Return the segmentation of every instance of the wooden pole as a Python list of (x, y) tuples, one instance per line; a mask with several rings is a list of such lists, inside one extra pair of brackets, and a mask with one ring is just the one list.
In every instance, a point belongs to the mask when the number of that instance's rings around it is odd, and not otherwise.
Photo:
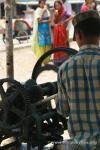
[(16, 17), (17, 13), (16, 15), (16, 0), (12, 0), (12, 7), (13, 5), (12, 10), (12, 16), (13, 18)]
[(6, 62), (7, 74), (7, 78), (12, 78), (13, 80), (14, 76), (13, 61), (13, 44), (12, 29), (12, 1), (14, 0), (5, 0), (5, 13), (6, 27)]

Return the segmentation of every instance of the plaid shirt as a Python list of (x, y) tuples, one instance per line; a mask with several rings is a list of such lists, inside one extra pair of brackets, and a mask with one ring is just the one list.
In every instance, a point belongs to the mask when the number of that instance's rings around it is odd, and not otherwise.
[(70, 136), (73, 140), (74, 142), (79, 144), (85, 148), (85, 150), (88, 149), (88, 150), (94, 147), (98, 143), (96, 142), (100, 142), (100, 48), (94, 45), (86, 45), (82, 47), (81, 47), (78, 53), (74, 56), (69, 59), (60, 67), (58, 75), (58, 90), (57, 105), (57, 109), (58, 113), (62, 114), (63, 116), (68, 117), (68, 129)]

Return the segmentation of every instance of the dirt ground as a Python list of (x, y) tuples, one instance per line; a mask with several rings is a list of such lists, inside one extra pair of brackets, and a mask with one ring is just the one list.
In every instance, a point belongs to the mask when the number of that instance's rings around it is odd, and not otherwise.
[[(36, 62), (35, 58), (30, 46), (28, 47), (24, 47), (17, 49), (14, 50), (14, 79), (20, 81), (20, 82), (24, 82), (30, 78), (31, 78), (33, 68)], [(2, 78), (6, 78), (6, 52), (4, 51), (0, 51), (0, 79)], [(55, 79), (55, 75), (52, 71), (49, 73), (45, 73), (41, 74), (41, 75), (38, 80), (40, 81), (38, 82), (45, 82), (49, 80), (50, 81), (54, 81)], [(78, 47), (76, 43), (75, 42), (71, 42), (71, 48), (79, 49), (78, 48)]]
[[(26, 80), (31, 77), (32, 70), (36, 61), (35, 60), (33, 53), (31, 50), (30, 46), (29, 48), (25, 48), (14, 50), (14, 77), (15, 79), (20, 81), (22, 82)], [(6, 76), (6, 52), (1, 52), (0, 55), (0, 78), (5, 78)]]

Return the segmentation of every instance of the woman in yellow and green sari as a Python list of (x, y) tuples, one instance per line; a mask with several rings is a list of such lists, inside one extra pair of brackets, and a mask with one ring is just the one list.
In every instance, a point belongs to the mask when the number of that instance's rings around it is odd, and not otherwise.
[[(33, 34), (33, 38), (32, 47), (33, 50), (37, 60), (46, 52), (49, 50), (50, 50), (51, 46), (51, 39), (50, 24), (50, 14), (49, 10), (48, 10), (46, 5), (45, 0), (39, 0), (39, 6), (36, 10), (34, 16)], [(48, 63), (49, 61), (49, 56), (44, 62), (44, 63)]]

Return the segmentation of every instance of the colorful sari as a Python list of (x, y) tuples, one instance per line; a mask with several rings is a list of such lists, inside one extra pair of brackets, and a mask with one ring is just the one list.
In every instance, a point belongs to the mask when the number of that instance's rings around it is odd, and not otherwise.
[(89, 10), (87, 5), (85, 4), (84, 3), (81, 7), (80, 12), (84, 12)]
[[(34, 18), (33, 33), (33, 37), (32, 41), (33, 39), (32, 46), (32, 50), (33, 50), (37, 60), (46, 52), (51, 49), (51, 35), (49, 23), (38, 23), (38, 18), (41, 18), (42, 12), (43, 14), (43, 9), (41, 8), (37, 8), (37, 10), (35, 12)], [(47, 10), (45, 14), (43, 16), (42, 20), (47, 20), (50, 16), (50, 14), (48, 10)], [(48, 63), (49, 61), (49, 56), (45, 61), (44, 63)]]
[[(53, 48), (61, 47), (65, 47), (66, 49), (67, 45), (67, 40), (68, 34), (66, 29), (67, 25), (64, 25), (63, 22), (71, 16), (68, 14), (67, 13), (64, 9), (63, 6), (60, 12), (59, 10), (58, 13), (60, 15), (55, 16), (54, 23), (55, 21), (55, 24), (53, 28)], [(67, 58), (68, 60), (68, 55), (63, 52), (58, 52), (56, 53), (55, 53), (53, 57), (54, 63), (54, 64), (58, 66), (62, 64)]]
[(90, 10), (94, 10), (95, 8), (94, 9), (95, 6), (93, 4), (93, 2), (88, 4), (86, 3), (81, 6), (80, 12), (84, 12)]

